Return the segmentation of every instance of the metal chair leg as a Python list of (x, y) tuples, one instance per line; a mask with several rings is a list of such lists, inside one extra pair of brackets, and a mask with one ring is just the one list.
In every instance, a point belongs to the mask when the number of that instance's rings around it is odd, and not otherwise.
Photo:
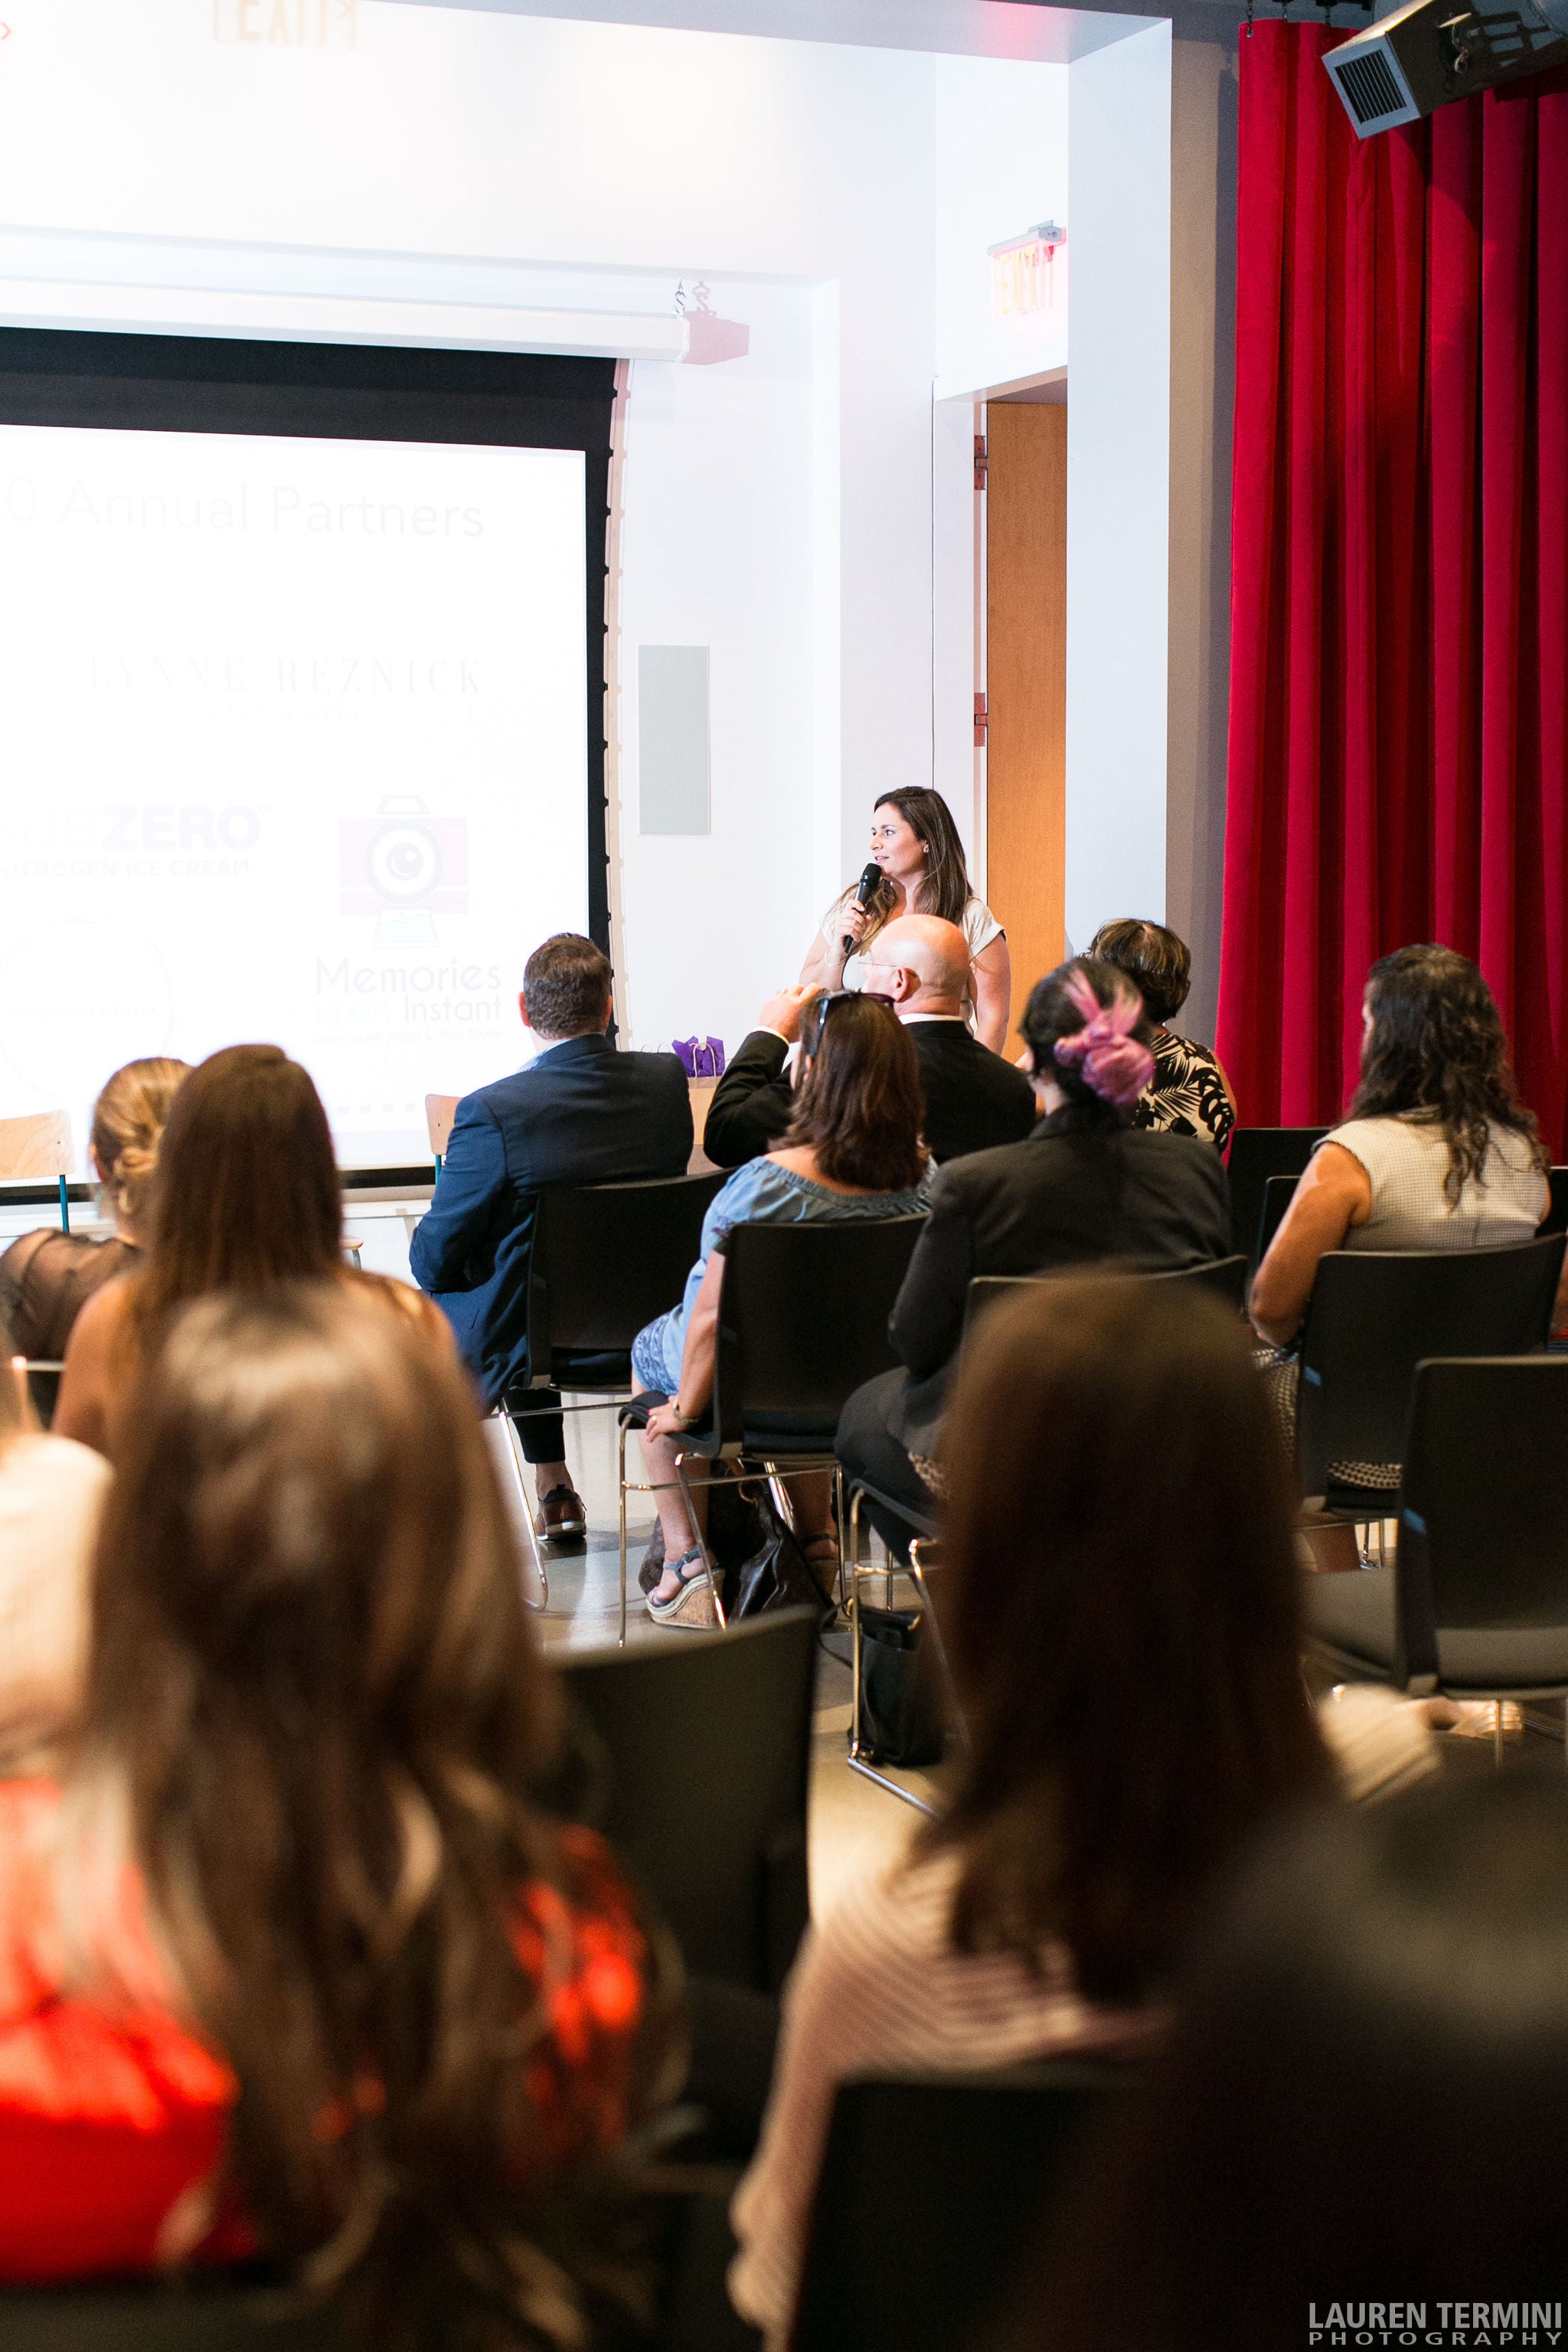
[(675, 1458), (676, 1474), (689, 1521), (696, 1538), (720, 1628), (726, 1628), (728, 1622), (705, 1533), (696, 1510), (693, 1493), (688, 1479), (685, 1465), (688, 1459), (704, 1459), (700, 1455), (691, 1456), (679, 1452)]
[(860, 1623), (860, 1585), (862, 1573), (877, 1573), (873, 1568), (863, 1570), (858, 1557), (861, 1492), (857, 1488), (850, 1504), (849, 1620), (852, 1651), (852, 1711), (850, 1748), (847, 1761), (850, 1769), (928, 1817), (938, 1818), (938, 1808), (879, 1771), (861, 1755), (862, 1689)]
[(929, 1632), (940, 1677), (952, 1712), (953, 1727), (962, 1748), (967, 1754), (972, 1744), (934, 1606), (926, 1580), (926, 1570), (920, 1555), (922, 1538), (912, 1538), (910, 1547), (910, 1575), (923, 1609), (923, 1624)]
[(619, 1523), (619, 1645), (624, 1648), (626, 1637), (627, 1581), (627, 1540), (626, 1507), (627, 1486), (626, 1466), (627, 1427), (624, 1421), (619, 1423), (618, 1454)]
[(541, 1612), (548, 1608), (549, 1595), (548, 1573), (535, 1526), (525, 1478), (525, 1460), (519, 1433), (504, 1405), (498, 1410), (505, 1426), (519, 1491), (527, 1538), (539, 1583), (541, 1597), (537, 1601), (529, 1601), (525, 1595), (525, 1605)]

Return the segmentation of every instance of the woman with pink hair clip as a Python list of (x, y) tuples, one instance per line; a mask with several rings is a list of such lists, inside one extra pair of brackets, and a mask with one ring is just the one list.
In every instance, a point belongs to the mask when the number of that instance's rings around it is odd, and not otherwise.
[[(878, 1376), (853, 1393), (840, 1421), (837, 1450), (848, 1471), (924, 1515), (932, 1507), (937, 1437), (963, 1328), (969, 1285), (978, 1276), (1033, 1276), (1098, 1263), (1142, 1272), (1175, 1269), (1225, 1257), (1232, 1247), (1227, 1179), (1211, 1143), (1133, 1125), (1133, 1111), (1152, 1071), (1152, 1033), (1140, 995), (1121, 971), (1100, 960), (1076, 957), (1036, 983), (1020, 1024), (1041, 1118), (1026, 1139), (951, 1161), (932, 1181), (928, 1216), (889, 1328), (904, 1369)], [(900, 1557), (909, 1530), (873, 1506), (868, 1515)]]

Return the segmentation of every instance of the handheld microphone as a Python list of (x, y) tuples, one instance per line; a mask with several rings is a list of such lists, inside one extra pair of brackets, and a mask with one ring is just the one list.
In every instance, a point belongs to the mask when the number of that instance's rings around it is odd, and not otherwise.
[[(874, 862), (869, 862), (863, 870), (856, 891), (856, 903), (862, 910), (868, 908), (882, 879), (882, 869)], [(846, 934), (842, 940), (846, 960), (855, 951), (855, 940)]]

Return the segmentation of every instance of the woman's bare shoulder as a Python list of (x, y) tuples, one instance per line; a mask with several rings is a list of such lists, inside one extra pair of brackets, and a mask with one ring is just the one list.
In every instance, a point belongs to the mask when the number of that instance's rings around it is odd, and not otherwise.
[(68, 1354), (88, 1347), (110, 1345), (127, 1325), (141, 1279), (140, 1269), (131, 1269), (111, 1277), (88, 1295), (76, 1317), (68, 1344)]

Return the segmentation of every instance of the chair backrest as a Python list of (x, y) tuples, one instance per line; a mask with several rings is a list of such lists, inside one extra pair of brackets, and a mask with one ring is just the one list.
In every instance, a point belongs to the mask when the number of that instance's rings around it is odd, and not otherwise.
[(431, 1094), (424, 1097), (429, 1148), (434, 1158), (438, 1161), (445, 1156), (458, 1106), (462, 1097)]
[(1564, 1248), (1563, 1235), (1503, 1248), (1441, 1253), (1327, 1253), (1319, 1263), (1303, 1332), (1297, 1414), (1299, 1474), (1305, 1494), (1326, 1493), (1331, 1461), (1395, 1463), (1403, 1460), (1415, 1369), (1423, 1359), (1470, 1355), (1520, 1355), (1541, 1349), (1546, 1340)]
[(46, 1429), (52, 1425), (63, 1369), (63, 1360), (27, 1360), (26, 1378), (30, 1399), (40, 1422)]
[(818, 2181), (793, 2336), (793, 2352), (947, 2352), (984, 2340), (1014, 2281), (1016, 2267), (1065, 2183), (1084, 2132), (1138, 2080), (1136, 2070), (1100, 2062), (1062, 2061), (992, 2074), (907, 2075), (847, 2083), (837, 2092)]
[(1140, 1279), (1163, 1285), (1180, 1285), (1199, 1292), (1213, 1294), (1239, 1311), (1243, 1306), (1248, 1268), (1247, 1258), (1238, 1253), (1227, 1257), (1180, 1268), (1157, 1271), (1142, 1275)]
[(1546, 1215), (1538, 1230), (1542, 1237), (1568, 1232), (1568, 1166), (1552, 1166), (1549, 1171), (1550, 1205)]
[(1263, 1192), (1263, 1202), (1255, 1244), (1254, 1265), (1260, 1265), (1266, 1255), (1301, 1180), (1297, 1173), (1272, 1176), (1267, 1180)]
[(1415, 1373), (1402, 1497), (1397, 1572), (1405, 1674), (1436, 1672), (1433, 1629), (1568, 1627), (1568, 1356), (1424, 1360)]
[[(1240, 1309), (1243, 1304), (1248, 1263), (1243, 1255), (1237, 1255), (1189, 1266), (1135, 1274), (1133, 1279), (1175, 1285), (1214, 1294)], [(967, 1290), (963, 1332), (965, 1341), (990, 1307), (1012, 1292), (1073, 1276), (1122, 1269), (1087, 1262), (1046, 1274), (1032, 1276), (984, 1276), (972, 1277)]]
[(152, 2280), (143, 2283), (0, 2289), (0, 2341), (8, 2352), (352, 2352), (353, 2337), (334, 2314), (292, 2310), (276, 2286), (221, 2278), (200, 2279), (183, 2274), (176, 2285)]
[(897, 1362), (888, 1334), (888, 1320), (925, 1219), (916, 1213), (885, 1220), (739, 1224), (729, 1233), (721, 1300), (714, 1411), (721, 1437), (728, 1443), (758, 1420), (818, 1424), (830, 1434), (839, 1412), (854, 1388)]
[(689, 1969), (753, 1989), (775, 1992), (783, 1982), (808, 1918), (805, 1832), (819, 1612), (803, 1610), (769, 1613), (714, 1635), (690, 1634), (677, 1642), (567, 1654), (562, 1661), (566, 1696), (584, 1745), (585, 1774), (570, 1809), (603, 1831), (634, 1871), (679, 1942)]
[(1227, 1159), (1235, 1245), (1254, 1265), (1267, 1181), (1281, 1174), (1300, 1176), (1305, 1170), (1314, 1146), (1329, 1129), (1322, 1127), (1302, 1128), (1239, 1128), (1233, 1131)]
[(552, 1352), (626, 1353), (642, 1327), (678, 1303), (699, 1250), (704, 1213), (726, 1175), (714, 1173), (579, 1187), (546, 1188), (539, 1196), (530, 1263), (529, 1364), (535, 1378), (548, 1378)]
[(0, 1181), (57, 1178), (69, 1173), (75, 1162), (69, 1112), (58, 1110), (0, 1119)]

